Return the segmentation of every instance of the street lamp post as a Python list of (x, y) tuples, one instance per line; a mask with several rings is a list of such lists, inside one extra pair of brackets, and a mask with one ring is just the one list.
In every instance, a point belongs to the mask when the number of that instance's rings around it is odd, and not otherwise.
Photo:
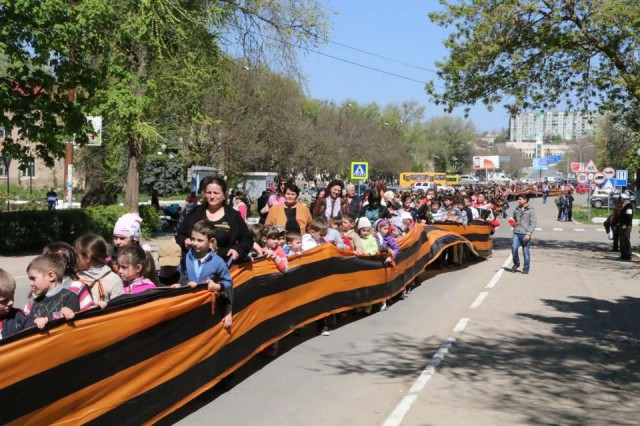
[[(167, 160), (163, 160), (162, 187), (163, 197), (167, 198), (167, 186), (166, 182), (167, 178), (167, 171), (168, 167), (166, 161)], [(162, 158), (167, 152), (167, 145), (162, 143), (161, 147), (161, 151), (157, 151), (157, 155)], [(168, 160), (173, 160), (174, 156), (171, 152), (167, 157)]]
[(8, 196), (10, 192), (9, 169), (12, 159), (13, 158), (9, 155), (4, 155), (6, 156), (2, 156), (2, 159), (5, 167), (5, 171), (7, 179), (7, 213), (10, 209), (10, 205)]
[(32, 187), (33, 177), (35, 170), (35, 162), (33, 158), (34, 157), (30, 157), (28, 168), (29, 176), (29, 194), (32, 195)]

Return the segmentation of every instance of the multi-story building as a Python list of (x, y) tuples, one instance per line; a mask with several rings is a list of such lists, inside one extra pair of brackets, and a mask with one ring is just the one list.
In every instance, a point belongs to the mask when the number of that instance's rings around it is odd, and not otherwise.
[(533, 158), (538, 156), (543, 157), (558, 155), (564, 156), (568, 152), (572, 151), (573, 148), (569, 145), (565, 144), (543, 144), (541, 147), (541, 152), (536, 156), (536, 150), (537, 148), (535, 143), (525, 142), (507, 142), (505, 147), (509, 148), (516, 149), (522, 152), (523, 156), (527, 158)]
[[(26, 167), (21, 169), (19, 163), (15, 160), (11, 160), (7, 169), (3, 156), (0, 159), (0, 192), (6, 192), (6, 186), (8, 180), (10, 185), (19, 185), (27, 188), (31, 187), (40, 189), (53, 187), (59, 191), (64, 187), (64, 159), (56, 160), (52, 168), (47, 167), (41, 160), (34, 155), (34, 162)], [(0, 125), (0, 151), (6, 134), (5, 136), (5, 130)], [(13, 135), (14, 139), (19, 138), (16, 130)], [(28, 141), (23, 142), (23, 144), (29, 145)]]
[(527, 112), (518, 114), (511, 117), (510, 122), (510, 141), (515, 142), (534, 142), (540, 137), (559, 137), (565, 141), (570, 141), (580, 139), (594, 135), (597, 127), (598, 118), (602, 115), (593, 111), (580, 112), (578, 111), (546, 111), (544, 112)]

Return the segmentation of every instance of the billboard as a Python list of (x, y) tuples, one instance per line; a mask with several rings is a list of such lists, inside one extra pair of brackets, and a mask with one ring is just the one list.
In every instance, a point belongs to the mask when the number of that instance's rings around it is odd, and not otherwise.
[(498, 156), (473, 156), (473, 169), (476, 170), (484, 169), (489, 170), (498, 169), (500, 161)]
[(546, 157), (535, 157), (537, 158), (533, 158), (532, 166), (533, 170), (548, 170), (549, 166), (548, 165), (548, 161)]

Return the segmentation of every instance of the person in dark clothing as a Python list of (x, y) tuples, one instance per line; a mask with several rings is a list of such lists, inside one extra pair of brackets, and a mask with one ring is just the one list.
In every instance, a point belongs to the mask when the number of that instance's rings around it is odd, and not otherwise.
[(56, 192), (55, 192), (53, 188), (50, 188), (46, 195), (46, 198), (48, 206), (48, 210), (51, 211), (56, 209), (58, 201), (58, 196)]
[(347, 184), (346, 187), (346, 199), (348, 203), (349, 207), (349, 213), (355, 216), (359, 213), (361, 206), (361, 201), (360, 197), (356, 192), (356, 187), (352, 184)]
[(160, 211), (161, 210), (159, 202), (159, 196), (158, 191), (154, 189), (152, 192), (151, 197), (151, 206), (153, 206), (156, 211)]
[(33, 326), (33, 319), (25, 314), (22, 310), (13, 308), (16, 285), (15, 279), (9, 273), (0, 268), (0, 340), (16, 334), (25, 329)]
[(68, 320), (73, 319), (76, 311), (80, 311), (79, 297), (61, 284), (66, 266), (61, 256), (47, 253), (37, 257), (30, 262), (27, 268), (27, 274), (31, 283), (32, 292), (29, 305), (31, 306), (29, 314), (34, 318), (34, 322), (38, 328), (44, 328), (48, 321), (64, 318)]
[(387, 207), (381, 204), (380, 192), (375, 189), (370, 191), (367, 198), (368, 204), (362, 207), (358, 217), (367, 217), (372, 224), (376, 222), (379, 219), (390, 219), (392, 215), (391, 214)]
[(267, 191), (263, 191), (261, 195), (257, 200), (257, 210), (259, 213), (259, 222), (260, 224), (264, 224), (268, 213), (262, 213), (262, 211), (267, 204), (268, 202), (269, 196), (269, 192)]
[(621, 197), (623, 201), (623, 206), (617, 217), (619, 245), (620, 253), (620, 260), (631, 260), (632, 253), (631, 246), (631, 232), (633, 216), (633, 206), (630, 201), (630, 197), (626, 194), (622, 194)]
[(203, 203), (197, 206), (185, 217), (178, 230), (175, 241), (181, 246), (184, 258), (186, 253), (191, 247), (191, 236), (193, 225), (197, 222), (204, 219), (213, 223), (216, 230), (216, 239), (218, 246), (217, 254), (227, 262), (236, 262), (246, 260), (253, 245), (252, 235), (247, 225), (238, 212), (226, 204), (227, 185), (225, 180), (216, 176), (208, 176), (201, 181), (201, 192), (203, 196)]
[(618, 198), (615, 202), (611, 214), (608, 216), (603, 225), (604, 225), (606, 233), (610, 235), (609, 239), (612, 239), (613, 245), (611, 251), (615, 252), (619, 252), (619, 225), (617, 222), (619, 219), (620, 213), (624, 205), (622, 198)]

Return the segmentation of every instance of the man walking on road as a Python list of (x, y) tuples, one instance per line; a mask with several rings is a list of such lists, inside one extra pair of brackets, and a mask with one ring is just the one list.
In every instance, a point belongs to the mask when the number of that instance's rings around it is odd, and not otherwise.
[(617, 221), (618, 227), (620, 256), (620, 260), (631, 260), (632, 253), (631, 250), (631, 233), (633, 214), (633, 206), (628, 195), (623, 193), (621, 196), (624, 204), (618, 215)]
[(518, 204), (513, 213), (514, 227), (513, 231), (512, 252), (514, 266), (510, 270), (515, 273), (520, 265), (520, 261), (518, 251), (522, 246), (524, 261), (522, 273), (528, 275), (530, 267), (530, 247), (531, 237), (536, 227), (536, 218), (535, 209), (529, 205), (529, 194), (520, 194), (517, 200)]

